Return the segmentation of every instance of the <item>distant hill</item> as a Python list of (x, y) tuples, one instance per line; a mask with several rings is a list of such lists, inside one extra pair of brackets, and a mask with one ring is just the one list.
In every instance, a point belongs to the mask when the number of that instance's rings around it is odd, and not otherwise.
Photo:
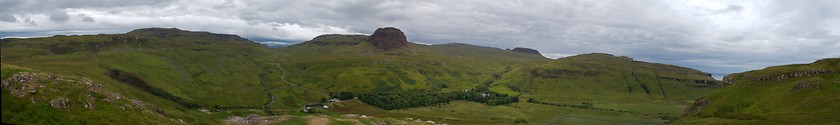
[(686, 117), (680, 120), (678, 124), (833, 124), (840, 123), (840, 105), (836, 104), (840, 100), (840, 96), (837, 96), (840, 91), (840, 58), (830, 58), (816, 61), (809, 64), (798, 64), (768, 67), (763, 69), (727, 75), (724, 79), (729, 85), (720, 90), (699, 98), (695, 100), (693, 105), (685, 110)]
[(652, 99), (691, 99), (705, 94), (723, 85), (711, 78), (710, 74), (693, 69), (669, 65), (636, 61), (628, 57), (619, 57), (608, 54), (592, 53), (594, 54), (584, 54), (553, 60), (540, 65), (530, 66), (514, 69), (510, 72), (502, 75), (500, 80), (493, 85), (499, 89), (504, 90), (511, 90), (515, 93), (525, 93), (542, 100), (563, 101), (576, 100), (580, 101), (593, 100), (612, 100), (635, 99), (643, 100)]
[(490, 90), (511, 95), (520, 95), (521, 99), (536, 103), (558, 105), (573, 107), (591, 107), (602, 108), (607, 110), (624, 111), (635, 113), (673, 117), (682, 112), (683, 108), (691, 105), (686, 101), (689, 101), (718, 89), (723, 86), (720, 82), (713, 79), (707, 73), (692, 69), (670, 65), (636, 61), (628, 57), (619, 57), (608, 54), (595, 53), (572, 56), (549, 61), (536, 65), (531, 65), (515, 68), (500, 75), (498, 79), (490, 84)]

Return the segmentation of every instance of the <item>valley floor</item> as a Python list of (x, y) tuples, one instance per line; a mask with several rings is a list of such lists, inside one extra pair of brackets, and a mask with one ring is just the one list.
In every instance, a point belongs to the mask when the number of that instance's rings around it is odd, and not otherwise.
[(510, 105), (494, 106), (490, 106), (479, 103), (466, 101), (455, 101), (448, 104), (396, 110), (384, 110), (373, 107), (355, 100), (351, 100), (335, 104), (336, 108), (331, 111), (344, 114), (363, 114), (381, 117), (406, 118), (411, 118), (437, 121), (438, 123), (461, 124), (625, 124), (629, 125), (638, 124), (664, 124), (668, 121), (663, 119), (661, 116), (670, 116), (665, 115), (638, 113), (621, 112), (605, 110), (583, 109), (548, 105), (525, 102), (514, 103)]

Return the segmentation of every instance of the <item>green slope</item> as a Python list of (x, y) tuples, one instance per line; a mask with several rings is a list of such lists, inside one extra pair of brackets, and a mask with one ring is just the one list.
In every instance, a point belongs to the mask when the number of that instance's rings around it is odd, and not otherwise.
[(101, 87), (99, 83), (93, 82), (85, 78), (73, 76), (68, 76), (45, 73), (34, 70), (6, 64), (2, 64), (0, 71), (3, 80), (2, 101), (2, 122), (5, 124), (99, 124), (128, 123), (159, 124), (177, 124), (180, 122), (175, 119), (171, 119), (163, 115), (156, 105), (124, 97), (118, 94)]
[(323, 35), (301, 44), (280, 48), (276, 51), (289, 56), (290, 63), (284, 65), (290, 73), (296, 75), (289, 78), (291, 82), (300, 84), (306, 87), (331, 92), (347, 91), (358, 92), (404, 90), (436, 90), (447, 91), (471, 89), (480, 84), (489, 82), (496, 76), (510, 67), (518, 65), (534, 64), (548, 59), (537, 55), (531, 55), (506, 51), (495, 48), (481, 47), (463, 44), (425, 45), (411, 44), (413, 49), (407, 50), (381, 52), (372, 47), (366, 40), (367, 36), (357, 35)]
[[(529, 112), (513, 117), (490, 115), (465, 116), (457, 119), (475, 118), (479, 121), (486, 121), (531, 120), (535, 123), (565, 123), (561, 119), (593, 122), (606, 119), (621, 119), (643, 123), (660, 122), (656, 116), (672, 116), (678, 114), (690, 104), (690, 100), (702, 96), (719, 86), (707, 73), (691, 69), (668, 65), (642, 62), (625, 57), (617, 57), (605, 54), (587, 54), (553, 60), (537, 55), (458, 43), (437, 45), (410, 44), (409, 49), (400, 49), (393, 51), (378, 50), (368, 43), (365, 35), (323, 35), (301, 44), (271, 49), (234, 35), (229, 35), (156, 28), (136, 30), (125, 34), (111, 34), (18, 39), (4, 39), (0, 42), (2, 63), (31, 68), (45, 72), (84, 77), (101, 84), (104, 88), (124, 96), (156, 105), (164, 116), (194, 124), (220, 124), (221, 120), (232, 115), (294, 113), (304, 104), (318, 102), (330, 93), (345, 92), (365, 93), (372, 92), (418, 92), (431, 93), (458, 92), (478, 88), (489, 87), (490, 91), (521, 97), (522, 101), (510, 105), (488, 106), (511, 112)], [(577, 113), (563, 113), (551, 112), (543, 114), (518, 108), (521, 104), (531, 110), (549, 106), (554, 111), (574, 111)], [(463, 112), (471, 112), (455, 109), (461, 105), (473, 106), (481, 103), (455, 102), (446, 107)], [(406, 110), (403, 114), (430, 115), (426, 112)], [(570, 114), (588, 114), (588, 117), (565, 117)], [(223, 112), (202, 112), (201, 109), (219, 109)], [(603, 117), (593, 114), (610, 114)], [(536, 101), (524, 102), (529, 98)]]
[[(649, 123), (663, 123), (659, 117), (676, 117), (689, 105), (691, 100), (721, 87), (720, 82), (712, 79), (709, 74), (697, 70), (669, 65), (635, 61), (627, 57), (617, 57), (606, 54), (586, 54), (554, 60), (550, 60), (540, 56), (507, 51), (500, 49), (455, 43), (438, 45), (412, 45), (414, 49), (398, 51), (377, 51), (365, 41), (366, 36), (358, 35), (324, 35), (301, 44), (277, 49), (280, 53), (289, 55), (292, 64), (285, 65), (288, 71), (298, 75), (289, 79), (308, 88), (330, 92), (350, 91), (359, 92), (433, 90), (432, 92), (461, 91), (481, 86), (489, 86), (492, 91), (519, 97), (524, 101), (514, 105), (538, 105), (579, 110), (573, 106), (552, 106), (547, 104), (565, 104), (577, 106), (582, 103), (596, 104), (589, 108), (581, 111), (604, 112), (622, 117), (595, 117), (582, 122), (592, 122), (611, 119), (643, 119)], [(536, 122), (552, 123), (550, 119), (567, 114), (556, 112), (551, 112), (543, 115), (530, 114), (514, 117), (507, 117), (501, 121), (509, 122), (523, 118), (532, 119)], [(427, 112), (416, 112), (409, 110), (401, 113), (435, 118), (436, 116)], [(500, 118), (496, 116), (479, 115), (470, 117), (483, 121)], [(524, 102), (529, 97), (545, 104)], [(466, 119), (467, 115), (459, 115), (464, 117), (455, 119)], [(450, 109), (454, 111), (462, 111), (458, 109)], [(506, 106), (493, 106), (501, 108)]]
[[(194, 109), (202, 108), (243, 109), (261, 109), (270, 99), (267, 92), (278, 96), (292, 94), (296, 96), (282, 96), (284, 103), (272, 103), (271, 107), (293, 109), (308, 102), (316, 100), (324, 96), (297, 96), (306, 94), (305, 92), (287, 89), (287, 84), (281, 81), (282, 71), (275, 65), (282, 62), (281, 55), (261, 45), (234, 35), (184, 31), (176, 29), (149, 28), (151, 29), (140, 29), (124, 34), (114, 34), (71, 36), (58, 36), (42, 38), (20, 39), (2, 39), (2, 63), (34, 68), (41, 71), (85, 77), (103, 84), (103, 87), (129, 97), (157, 104), (165, 111), (167, 116), (183, 119), (190, 122), (215, 122), (209, 116)], [(107, 72), (118, 71), (125, 74), (123, 80), (115, 80)], [(126, 83), (125, 79), (133, 79), (140, 82)]]
[(835, 124), (840, 123), (840, 105), (836, 103), (840, 101), (840, 63), (840, 58), (821, 59), (811, 64), (799, 64), (770, 67), (763, 69), (728, 75), (724, 80), (731, 85), (696, 100), (693, 106), (686, 110), (687, 117), (680, 120), (680, 124)]
[(594, 104), (594, 107), (650, 113), (678, 114), (684, 107), (688, 106), (691, 99), (704, 95), (720, 87), (719, 82), (712, 79), (709, 74), (697, 70), (670, 65), (642, 62), (626, 57), (617, 57), (612, 55), (595, 53), (578, 55), (550, 61), (544, 64), (517, 68), (503, 75), (501, 79), (493, 84), (491, 89), (501, 93), (522, 94), (521, 99), (533, 99), (538, 101), (559, 104), (577, 105), (584, 103)]

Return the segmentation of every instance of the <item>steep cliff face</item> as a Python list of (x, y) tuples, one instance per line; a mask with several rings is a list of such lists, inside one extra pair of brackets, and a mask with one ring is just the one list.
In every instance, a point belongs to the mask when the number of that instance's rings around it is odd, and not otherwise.
[(392, 27), (387, 27), (383, 28), (378, 28), (372, 35), (368, 37), (368, 42), (369, 42), (375, 47), (380, 50), (394, 50), (411, 48), (411, 47), (406, 39), (406, 38), (402, 31), (396, 28)]

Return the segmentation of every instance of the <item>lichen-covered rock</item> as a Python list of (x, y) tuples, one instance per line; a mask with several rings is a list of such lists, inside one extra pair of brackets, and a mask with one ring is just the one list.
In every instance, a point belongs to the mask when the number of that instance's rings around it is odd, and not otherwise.
[(799, 82), (789, 91), (793, 92), (805, 89), (821, 89), (821, 86), (816, 82), (806, 81), (802, 81), (804, 82)]
[(68, 109), (70, 105), (70, 101), (67, 99), (62, 97), (51, 101), (50, 100), (50, 105), (55, 108), (62, 110), (66, 110)]
[(34, 82), (39, 79), (38, 74), (27, 72), (22, 72), (12, 76), (9, 78), (2, 81), (2, 88), (8, 90), (11, 94), (16, 95), (19, 97), (22, 97), (30, 95), (35, 95), (39, 90), (40, 89), (44, 88), (44, 86)]

